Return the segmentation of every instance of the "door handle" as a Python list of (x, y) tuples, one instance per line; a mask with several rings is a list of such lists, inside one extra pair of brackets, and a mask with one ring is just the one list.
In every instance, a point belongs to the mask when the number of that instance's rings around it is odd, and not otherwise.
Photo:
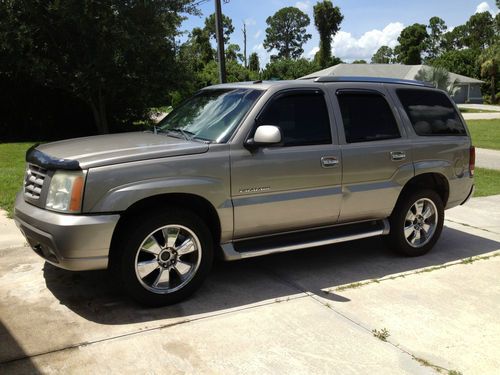
[(392, 151), (391, 153), (390, 151), (391, 157), (391, 159), (394, 161), (398, 161), (407, 159), (406, 158), (406, 153), (403, 151)]
[(339, 164), (339, 160), (335, 157), (321, 157), (321, 164), (323, 168), (329, 168), (337, 166)]

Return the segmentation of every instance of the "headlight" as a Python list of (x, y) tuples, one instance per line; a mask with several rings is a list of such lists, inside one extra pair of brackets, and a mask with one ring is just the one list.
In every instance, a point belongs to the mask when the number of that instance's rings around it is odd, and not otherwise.
[(46, 201), (46, 208), (51, 210), (65, 212), (75, 213), (81, 211), (81, 206), (82, 202), (85, 178), (85, 173), (82, 171), (57, 171), (52, 177)]

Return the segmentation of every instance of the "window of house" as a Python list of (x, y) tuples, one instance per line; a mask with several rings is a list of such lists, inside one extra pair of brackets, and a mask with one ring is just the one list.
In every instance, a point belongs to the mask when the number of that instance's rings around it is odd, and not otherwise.
[(328, 144), (332, 142), (330, 123), (326, 103), (323, 95), (315, 92), (309, 93), (299, 93), (289, 94), (274, 99), (259, 118), (259, 125), (274, 125), (280, 127), (282, 133), (284, 146), (300, 146), (305, 145)]
[(466, 131), (462, 122), (458, 114), (450, 100), (444, 93), (438, 91), (411, 89), (398, 89), (397, 94), (406, 112), (417, 135), (425, 136), (442, 135), (466, 135)]
[(399, 138), (400, 134), (395, 118), (385, 98), (380, 94), (373, 92), (360, 92), (338, 91), (337, 94), (342, 116), (346, 141), (348, 143), (374, 141)]

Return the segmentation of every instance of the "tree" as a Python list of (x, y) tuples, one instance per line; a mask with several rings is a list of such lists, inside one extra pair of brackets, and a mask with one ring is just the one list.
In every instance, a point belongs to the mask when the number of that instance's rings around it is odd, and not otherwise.
[(459, 25), (452, 30), (447, 32), (443, 34), (443, 51), (451, 51), (461, 49), (465, 47), (466, 43), (467, 29), (465, 25)]
[(393, 49), (387, 46), (381, 46), (375, 53), (372, 57), (371, 59), (371, 63), (378, 64), (388, 64), (393, 62), (394, 58), (394, 54)]
[(438, 17), (432, 17), (429, 21), (428, 29), (429, 33), (427, 43), (427, 59), (431, 60), (437, 57), (441, 53), (443, 45), (443, 34), (446, 32), (447, 28), (445, 21)]
[(431, 65), (435, 67), (441, 67), (451, 72), (469, 77), (480, 78), (480, 72), (479, 65), (477, 62), (479, 55), (479, 51), (467, 48), (465, 49), (451, 50), (443, 53), (431, 62)]
[(189, 42), (192, 46), (191, 52), (193, 56), (199, 63), (206, 64), (214, 59), (214, 51), (210, 43), (210, 37), (207, 31), (203, 29), (199, 28), (194, 28), (191, 33), (191, 37)]
[(267, 64), (262, 74), (263, 79), (274, 80), (278, 79), (281, 80), (290, 80), (299, 78), (314, 72), (320, 69), (320, 67), (312, 61), (303, 58), (295, 60), (287, 59), (281, 58), (283, 59), (276, 59)]
[(334, 7), (331, 1), (326, 0), (317, 3), (314, 7), (314, 21), (320, 37), (320, 44), (318, 54), (318, 62), (321, 68), (325, 68), (330, 66), (332, 57), (331, 54), (331, 45), (332, 39), (340, 29), (340, 25), (344, 17), (341, 13), (339, 7)]
[(96, 128), (99, 133), (107, 133), (110, 129), (109, 120), (118, 123), (136, 118), (145, 119), (148, 115), (148, 108), (165, 102), (168, 90), (174, 90), (184, 83), (178, 79), (182, 70), (176, 59), (174, 38), (179, 34), (177, 30), (182, 20), (181, 12), (194, 12), (191, 0), (168, 1), (152, 0), (145, 2), (127, 2), (112, 0), (104, 2), (89, 0), (69, 0), (65, 1), (39, 2), (0, 1), (0, 12), (2, 19), (0, 23), (0, 55), (3, 59), (1, 71), (13, 75), (20, 74), (45, 87), (61, 90), (87, 104), (94, 117)]
[(481, 76), (490, 79), (491, 103), (496, 105), (497, 81), (497, 77), (500, 72), (500, 42), (497, 42), (490, 47), (486, 50), (480, 55), (479, 60), (481, 71)]
[(235, 44), (229, 44), (225, 51), (226, 59), (226, 60), (231, 61), (231, 60), (236, 62), (239, 60), (243, 61), (243, 56), (240, 52), (240, 48), (239, 45)]
[(250, 54), (249, 59), (248, 69), (251, 71), (255, 72), (259, 72), (260, 70), (260, 66), (259, 57), (257, 53), (256, 52), (252, 52), (254, 53)]
[(276, 49), (279, 54), (273, 58), (298, 59), (304, 52), (302, 47), (312, 36), (306, 32), (306, 28), (310, 23), (309, 17), (299, 9), (294, 7), (286, 7), (277, 11), (274, 15), (267, 18), (265, 22), (269, 25), (266, 29), (266, 36), (263, 45), (269, 51)]
[(411, 65), (417, 65), (422, 63), (422, 53), (425, 49), (425, 42), (428, 37), (425, 25), (416, 23), (403, 29), (398, 39), (399, 45), (394, 49), (397, 56), (397, 61), (404, 64)]
[(447, 91), (451, 96), (455, 93), (458, 87), (455, 81), (451, 80), (449, 72), (445, 68), (439, 67), (422, 67), (417, 73), (415, 77), (416, 80), (433, 83), (437, 88)]
[[(227, 72), (227, 82), (232, 82), (253, 81), (258, 79), (258, 74), (247, 69), (246, 69), (235, 61), (232, 60), (227, 62), (226, 68)], [(197, 77), (200, 83), (200, 87), (202, 87), (219, 83), (218, 68), (216, 61), (212, 61), (207, 64)]]
[(358, 60), (355, 60), (351, 63), (354, 64), (367, 64), (367, 61), (362, 59)]
[(480, 13), (477, 13), (471, 16), (465, 25), (466, 30), (465, 45), (471, 48), (476, 49), (484, 50), (489, 46), (493, 44), (495, 37), (495, 24), (490, 12), (484, 12)]
[[(222, 15), (222, 19), (223, 33), (224, 44), (227, 44), (229, 42), (230, 36), (234, 31), (234, 27), (232, 23), (232, 19), (226, 15)], [(216, 40), (215, 19), (215, 13), (213, 13), (205, 19), (205, 25), (204, 29), (208, 32), (209, 36), (215, 40)]]

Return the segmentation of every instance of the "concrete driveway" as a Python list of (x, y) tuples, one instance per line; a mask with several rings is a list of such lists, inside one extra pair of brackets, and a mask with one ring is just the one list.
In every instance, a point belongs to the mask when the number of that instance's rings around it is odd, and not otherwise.
[[(113, 288), (106, 272), (70, 273), (46, 264), (27, 247), (0, 249), (0, 373), (146, 373), (345, 374), (429, 374), (454, 370), (467, 374), (496, 374), (500, 366), (500, 282), (500, 211), (500, 196), (473, 199), (468, 205), (447, 212), (446, 226), (441, 239), (433, 251), (424, 257), (406, 258), (395, 256), (386, 247), (382, 239), (373, 239), (231, 263), (218, 263), (205, 284), (193, 298), (177, 305), (156, 309), (144, 309), (129, 301)], [(384, 328), (389, 336), (383, 341), (373, 335), (372, 329), (382, 338)]]

